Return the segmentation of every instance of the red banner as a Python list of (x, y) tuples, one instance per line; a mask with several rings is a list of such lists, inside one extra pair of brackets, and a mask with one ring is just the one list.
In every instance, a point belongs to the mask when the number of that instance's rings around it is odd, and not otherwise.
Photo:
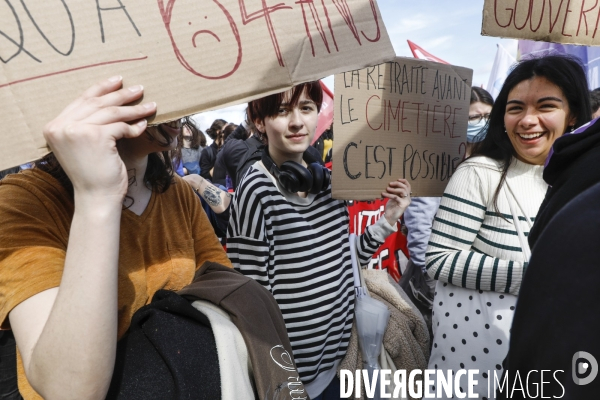
[[(407, 238), (399, 231), (390, 235), (374, 255), (369, 263), (368, 268), (386, 269), (395, 281), (398, 282), (401, 276), (399, 257), (408, 259)], [(350, 232), (359, 235), (363, 233), (367, 226), (374, 224), (379, 218), (383, 216), (387, 199), (379, 199), (371, 201), (352, 201), (348, 202), (348, 208), (350, 219)], [(397, 253), (402, 251), (402, 254)]]
[(333, 118), (334, 104), (333, 99), (334, 95), (330, 90), (323, 82), (324, 81), (319, 81), (321, 86), (323, 90), (323, 97), (321, 106), (320, 111), (318, 117), (318, 122), (315, 134), (311, 144), (312, 146), (324, 132), (331, 126), (333, 122)]

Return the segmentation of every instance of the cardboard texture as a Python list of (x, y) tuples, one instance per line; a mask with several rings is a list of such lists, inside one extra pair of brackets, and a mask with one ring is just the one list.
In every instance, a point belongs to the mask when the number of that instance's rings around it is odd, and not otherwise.
[(66, 0), (3, 2), (0, 6), (0, 100), (3, 121), (0, 128), (0, 170), (40, 158), (48, 152), (42, 133), (43, 127), (93, 83), (115, 75), (123, 75), (125, 86), (143, 84), (145, 89), (144, 101), (157, 101), (158, 113), (150, 122), (155, 124), (206, 110), (237, 104), (287, 89), (297, 84), (355, 68), (362, 68), (369, 62), (391, 59), (394, 53), (375, 0), (278, 1), (250, 0), (193, 1), (189, 0), (116, 0), (80, 1)]
[(579, 44), (588, 46), (600, 45), (600, 34), (598, 30), (600, 23), (600, 2), (588, 0), (531, 0), (527, 1), (511, 0), (485, 0), (483, 15), (482, 35), (511, 38), (561, 43)]
[(466, 136), (472, 77), (472, 69), (414, 59), (398, 57), (391, 61), (371, 67), (335, 75), (335, 89), (334, 132), (332, 184), (334, 198), (349, 200), (369, 200), (379, 198), (389, 182), (399, 178), (407, 178), (411, 183), (413, 196), (441, 196), (449, 179), (460, 162), (464, 159), (466, 148)]

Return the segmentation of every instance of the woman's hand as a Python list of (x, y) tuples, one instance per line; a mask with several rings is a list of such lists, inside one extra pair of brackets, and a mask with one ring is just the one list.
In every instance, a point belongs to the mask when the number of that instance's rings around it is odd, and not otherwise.
[(116, 76), (92, 86), (77, 99), (64, 109), (60, 115), (44, 127), (44, 137), (73, 184), (76, 198), (93, 198), (97, 200), (121, 203), (127, 191), (128, 181), (126, 168), (117, 150), (118, 139), (137, 137), (145, 131), (147, 123), (144, 118), (156, 112), (156, 104), (152, 103), (130, 106), (125, 105), (142, 97), (143, 87), (138, 85), (122, 89), (122, 76)]
[(389, 224), (393, 226), (399, 219), (411, 202), (411, 187), (409, 182), (405, 179), (399, 179), (389, 183), (385, 192), (382, 192), (382, 197), (389, 199), (386, 205), (384, 215)]

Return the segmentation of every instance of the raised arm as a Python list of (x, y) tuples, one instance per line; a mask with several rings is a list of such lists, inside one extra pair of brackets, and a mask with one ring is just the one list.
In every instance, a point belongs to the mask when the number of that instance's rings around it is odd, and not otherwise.
[(471, 166), (463, 166), (455, 172), (445, 191), (435, 218), (426, 254), (426, 266), (428, 273), (432, 278), (458, 286), (478, 290), (489, 290), (504, 293), (518, 294), (523, 273), (523, 263), (492, 257), (474, 249), (473, 245), (482, 227), (489, 201), (489, 190), (485, 187), (476, 169)]
[(123, 106), (140, 98), (144, 89), (140, 86), (121, 90), (122, 77), (115, 77), (91, 87), (79, 98), (68, 106), (58, 117), (47, 125), (44, 131), (46, 140), (73, 184), (75, 203), (60, 285), (32, 296), (11, 309), (9, 319), (22, 357), (27, 378), (34, 389), (46, 399), (58, 399), (104, 398), (108, 389), (113, 370), (117, 339), (117, 278), (121, 211), (128, 184), (127, 172), (117, 150), (117, 141), (122, 138), (135, 138), (146, 129), (146, 121), (141, 119), (157, 111), (154, 103), (132, 106)]

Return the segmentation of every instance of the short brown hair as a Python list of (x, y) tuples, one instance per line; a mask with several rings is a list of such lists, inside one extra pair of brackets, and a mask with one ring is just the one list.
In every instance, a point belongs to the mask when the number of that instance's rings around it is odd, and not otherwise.
[[(257, 121), (263, 122), (265, 118), (277, 116), (280, 105), (285, 99), (287, 91), (271, 95), (252, 101), (248, 103), (247, 114), (248, 120), (254, 123)], [(319, 81), (314, 81), (294, 86), (291, 90), (292, 94), (289, 103), (291, 106), (295, 106), (298, 102), (301, 95), (305, 92), (310, 99), (315, 102), (318, 111), (320, 111), (323, 97), (323, 92)]]

